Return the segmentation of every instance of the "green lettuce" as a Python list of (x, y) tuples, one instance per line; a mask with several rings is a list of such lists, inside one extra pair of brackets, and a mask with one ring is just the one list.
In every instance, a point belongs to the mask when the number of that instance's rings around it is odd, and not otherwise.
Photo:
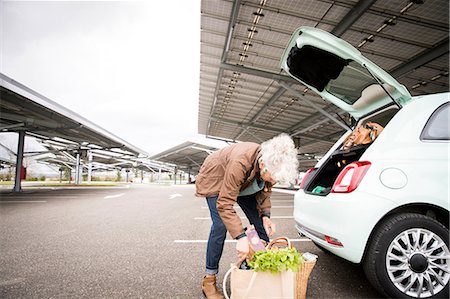
[(264, 272), (269, 271), (274, 274), (281, 272), (286, 271), (290, 268), (293, 272), (297, 272), (300, 268), (304, 261), (304, 258), (299, 254), (295, 248), (283, 248), (283, 249), (260, 251), (255, 253), (252, 259), (248, 264), (251, 269), (257, 272)]

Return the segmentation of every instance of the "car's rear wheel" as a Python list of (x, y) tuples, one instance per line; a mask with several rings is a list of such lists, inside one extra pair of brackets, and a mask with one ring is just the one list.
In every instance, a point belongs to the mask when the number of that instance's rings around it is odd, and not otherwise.
[(367, 251), (363, 264), (366, 275), (373, 285), (382, 293), (389, 297), (402, 298), (449, 298), (450, 264), (449, 231), (446, 227), (433, 219), (419, 214), (396, 214), (385, 220), (378, 228), (374, 234)]

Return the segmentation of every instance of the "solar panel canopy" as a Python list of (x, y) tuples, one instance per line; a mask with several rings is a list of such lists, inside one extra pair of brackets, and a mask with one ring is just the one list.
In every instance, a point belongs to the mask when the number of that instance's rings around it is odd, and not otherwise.
[(226, 140), (262, 142), (284, 132), (290, 134), (299, 146), (300, 169), (304, 170), (314, 165), (317, 161), (346, 130), (312, 107), (308, 101), (334, 117), (350, 123), (349, 115), (335, 106), (324, 100), (290, 77), (280, 67), (280, 59), (293, 32), (300, 26), (311, 26), (330, 32), (348, 42), (356, 48), (366, 57), (388, 72), (409, 90), (412, 96), (449, 91), (448, 76), (449, 61), (448, 54), (449, 15), (448, 1), (442, 0), (398, 0), (338, 1), (316, 0), (288, 1), (284, 0), (250, 1), (203, 1), (201, 7), (201, 53), (198, 132), (207, 136), (222, 138)]
[(184, 171), (191, 174), (197, 174), (203, 162), (207, 156), (219, 149), (211, 146), (193, 142), (187, 141), (183, 143), (160, 153), (149, 158), (162, 163), (172, 164), (177, 166), (177, 169)]
[(81, 116), (12, 79), (1, 73), (0, 74), (0, 107), (1, 111), (0, 118), (0, 126), (2, 132), (14, 132), (25, 131), (29, 135), (44, 140), (59, 144), (64, 143), (69, 147), (78, 148), (82, 145), (86, 149), (112, 149), (124, 155), (133, 156), (148, 155), (146, 152), (132, 145)]

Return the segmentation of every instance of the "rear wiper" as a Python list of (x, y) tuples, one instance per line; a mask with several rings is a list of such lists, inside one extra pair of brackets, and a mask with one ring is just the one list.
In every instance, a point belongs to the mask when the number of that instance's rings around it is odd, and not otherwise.
[(362, 64), (366, 69), (368, 72), (372, 77), (380, 86), (386, 93), (396, 105), (400, 110), (402, 107), (400, 105), (387, 90), (383, 85), (381, 81), (375, 76), (371, 73), (370, 69), (364, 64)]

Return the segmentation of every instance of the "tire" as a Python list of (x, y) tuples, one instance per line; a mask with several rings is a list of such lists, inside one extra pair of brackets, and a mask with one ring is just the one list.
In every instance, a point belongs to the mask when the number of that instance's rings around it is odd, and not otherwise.
[[(420, 214), (405, 213), (393, 215), (388, 218), (377, 228), (372, 237), (363, 262), (363, 268), (368, 279), (378, 291), (388, 297), (395, 298), (449, 298), (450, 262), (449, 239), (449, 230), (444, 226), (435, 220)], [(419, 286), (422, 281), (422, 287)]]

